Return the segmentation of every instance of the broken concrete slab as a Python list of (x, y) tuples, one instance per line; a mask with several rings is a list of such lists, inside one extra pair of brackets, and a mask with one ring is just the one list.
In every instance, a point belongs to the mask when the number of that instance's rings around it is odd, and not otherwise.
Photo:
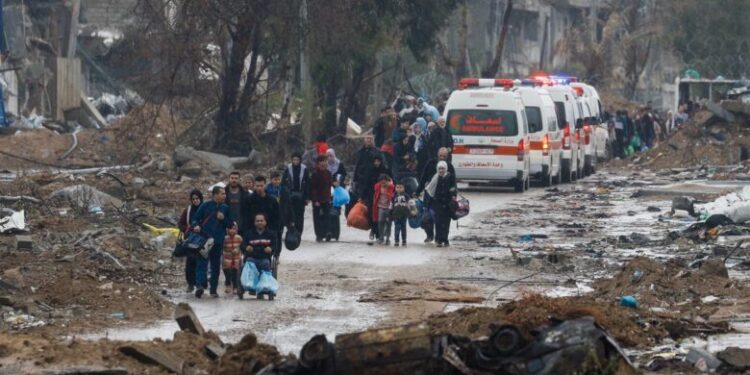
[(32, 236), (26, 235), (16, 235), (15, 238), (15, 248), (18, 250), (26, 250), (30, 251), (33, 250), (33, 240)]
[(230, 157), (226, 155), (200, 150), (196, 150), (192, 147), (180, 145), (176, 147), (173, 156), (173, 160), (177, 166), (182, 166), (186, 164), (190, 161), (196, 161), (207, 168), (212, 173), (228, 173), (236, 169), (238, 165), (249, 163), (253, 159), (250, 157)]
[(192, 309), (189, 304), (185, 303), (179, 303), (176, 308), (175, 313), (175, 319), (179, 326), (182, 331), (188, 331), (201, 336), (205, 336), (205, 330)]
[(70, 204), (81, 208), (92, 209), (97, 207), (102, 208), (110, 206), (120, 207), (124, 204), (121, 200), (103, 192), (91, 186), (82, 184), (65, 187), (50, 194), (48, 199), (54, 199), (66, 201)]
[(737, 347), (729, 347), (724, 350), (717, 353), (716, 352), (716, 356), (733, 370), (742, 371), (750, 369), (750, 349), (748, 349)]
[(206, 352), (207, 355), (213, 360), (217, 360), (222, 357), (225, 353), (226, 349), (220, 345), (216, 343), (210, 343), (205, 346)]
[(184, 360), (170, 353), (154, 347), (148, 347), (144, 345), (134, 344), (130, 345), (126, 345), (119, 348), (119, 351), (124, 354), (132, 357), (143, 363), (150, 363), (159, 365), (166, 369), (171, 373), (182, 374), (185, 362)]

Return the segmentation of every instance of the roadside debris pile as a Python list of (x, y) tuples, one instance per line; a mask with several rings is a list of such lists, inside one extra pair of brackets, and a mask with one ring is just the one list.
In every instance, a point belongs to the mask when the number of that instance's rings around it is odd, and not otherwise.
[(635, 373), (629, 360), (612, 337), (589, 316), (561, 321), (545, 321), (530, 332), (510, 322), (499, 320), (487, 321), (482, 330), (483, 337), (471, 337), (449, 332), (439, 333), (426, 324), (413, 324), (340, 335), (332, 343), (323, 335), (316, 335), (302, 347), (298, 358), (292, 355), (282, 356), (275, 347), (260, 343), (252, 332), (246, 335), (235, 345), (225, 344), (213, 333), (204, 329), (188, 304), (179, 304), (174, 315), (180, 329), (171, 340), (156, 340), (145, 342), (120, 342), (103, 339), (95, 342), (77, 340), (73, 337), (61, 338), (1, 334), (0, 369), (6, 372), (51, 372), (63, 374), (123, 374), (138, 373), (161, 374), (320, 374), (407, 373), (421, 372), (439, 374), (472, 373), (477, 370), (517, 374), (602, 373)]
[[(750, 104), (730, 100), (724, 101), (719, 105), (707, 102), (707, 109), (697, 113), (668, 139), (652, 149), (630, 161), (636, 165), (654, 170), (674, 168), (688, 168), (698, 166), (724, 166), (745, 163), (750, 157)], [(744, 166), (744, 174), (748, 174), (748, 167)]]
[(205, 330), (188, 305), (180, 304), (175, 311), (175, 318), (180, 329), (171, 340), (160, 340), (132, 342), (128, 341), (112, 341), (105, 339), (94, 341), (80, 340), (71, 336), (61, 338), (57, 336), (21, 334), (0, 334), (0, 373), (108, 374), (221, 374), (256, 373), (261, 369), (284, 359), (275, 348), (258, 342), (254, 334), (249, 333), (236, 345), (226, 345), (212, 332)]
[(710, 320), (719, 304), (734, 303), (742, 299), (750, 298), (750, 287), (743, 281), (729, 278), (722, 258), (707, 259), (693, 263), (694, 268), (690, 268), (680, 260), (673, 259), (663, 263), (644, 257), (636, 257), (626, 264), (613, 278), (599, 280), (594, 283), (594, 297), (616, 303), (624, 296), (632, 296), (637, 301), (638, 307), (659, 314), (670, 315), (681, 318), (702, 321)]

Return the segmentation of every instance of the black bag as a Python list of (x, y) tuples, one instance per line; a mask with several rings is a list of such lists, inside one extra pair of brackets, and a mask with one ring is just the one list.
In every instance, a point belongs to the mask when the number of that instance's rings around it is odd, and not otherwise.
[(297, 249), (300, 245), (301, 241), (301, 234), (293, 224), (287, 229), (284, 240), (284, 245), (288, 250), (293, 251)]
[(178, 258), (187, 256), (188, 252), (188, 249), (184, 246), (185, 242), (180, 238), (177, 242), (172, 253), (172, 257)]
[(328, 220), (328, 225), (327, 227), (330, 234), (331, 238), (338, 240), (340, 233), (340, 219), (341, 213), (340, 208), (330, 207), (329, 211)]

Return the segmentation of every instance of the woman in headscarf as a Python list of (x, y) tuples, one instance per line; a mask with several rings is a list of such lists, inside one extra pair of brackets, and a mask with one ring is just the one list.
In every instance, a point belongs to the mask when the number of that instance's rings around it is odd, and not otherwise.
[[(185, 238), (190, 230), (190, 224), (198, 210), (198, 208), (203, 202), (203, 195), (200, 190), (194, 189), (190, 194), (190, 205), (185, 208), (182, 213), (178, 222), (178, 226), (184, 239)], [(192, 293), (196, 283), (196, 261), (194, 257), (186, 256), (185, 259), (185, 273), (187, 284), (188, 284), (187, 293)]]
[(345, 180), (347, 173), (344, 165), (341, 160), (337, 158), (334, 148), (328, 148), (326, 152), (327, 158), (327, 167), (332, 176), (332, 180), (336, 180), (340, 182), (340, 186), (345, 187)]
[(454, 185), (453, 187), (448, 166), (444, 160), (437, 163), (437, 172), (426, 187), (425, 190), (429, 198), (428, 205), (434, 213), (435, 219), (435, 241), (438, 247), (449, 246), (448, 238), (451, 218), (450, 209), (450, 203), (457, 193)]
[(416, 162), (417, 180), (421, 179), (421, 175), (423, 172), (424, 167), (428, 161), (428, 151), (427, 147), (428, 143), (428, 136), (419, 123), (412, 124), (412, 129), (415, 139), (414, 145), (414, 149), (416, 156)]

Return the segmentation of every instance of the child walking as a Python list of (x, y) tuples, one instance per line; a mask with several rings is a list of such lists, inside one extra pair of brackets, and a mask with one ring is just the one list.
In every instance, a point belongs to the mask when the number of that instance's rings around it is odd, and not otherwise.
[(381, 244), (390, 245), (390, 239), (391, 225), (390, 218), (392, 203), (394, 192), (394, 187), (389, 176), (385, 174), (380, 174), (379, 181), (374, 187), (373, 208), (373, 221), (378, 223), (378, 243)]
[(236, 223), (231, 227), (229, 228), (228, 233), (225, 237), (223, 247), (223, 270), (225, 278), (225, 294), (236, 293), (238, 287), (237, 283), (239, 270), (241, 266), (241, 252), (240, 248), (243, 238), (237, 234), (238, 229)]
[(404, 248), (407, 244), (406, 235), (407, 220), (410, 213), (409, 206), (409, 197), (405, 191), (405, 187), (402, 181), (399, 181), (395, 186), (395, 194), (393, 198), (391, 217), (393, 218), (394, 226), (394, 246), (399, 246), (399, 241), (400, 237)]

